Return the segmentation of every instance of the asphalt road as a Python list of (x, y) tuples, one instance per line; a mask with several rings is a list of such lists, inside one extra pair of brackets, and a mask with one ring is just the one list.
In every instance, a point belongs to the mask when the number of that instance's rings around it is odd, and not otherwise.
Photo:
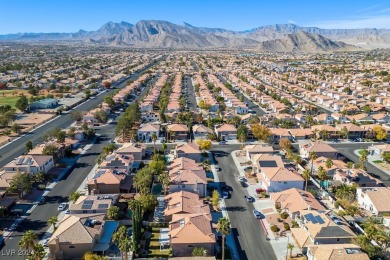
[[(79, 158), (73, 170), (59, 182), (57, 184), (46, 196), (46, 203), (42, 205), (38, 205), (31, 213), (6, 240), (6, 245), (2, 248), (2, 252), (10, 252), (10, 250), (18, 250), (19, 248), (18, 244), (20, 239), (27, 230), (31, 230), (39, 236), (40, 240), (44, 235), (49, 227), (47, 222), (50, 217), (59, 215), (57, 209), (60, 203), (66, 201), (68, 196), (79, 187), (82, 182), (95, 165), (97, 157), (105, 146), (111, 142), (115, 135), (115, 127), (118, 120), (123, 113), (121, 113), (112, 123), (97, 129), (96, 133), (100, 136), (95, 144), (83, 155)], [(150, 85), (142, 90), (141, 95), (137, 96), (136, 100), (139, 100), (147, 91)], [(26, 259), (22, 256), (7, 256), (7, 259)]]
[[(25, 145), (28, 140), (31, 140), (33, 144), (37, 144), (42, 142), (42, 138), (43, 134), (52, 129), (56, 127), (61, 128), (65, 128), (70, 126), (74, 121), (70, 118), (70, 113), (66, 113), (59, 116), (50, 122), (42, 126), (37, 129), (30, 132), (16, 140), (4, 147), (0, 149), (0, 167), (2, 167), (15, 158), (26, 152), (26, 148)], [(102, 94), (94, 98), (87, 101), (73, 110), (83, 111), (87, 111), (92, 109), (100, 104), (103, 100), (105, 96), (112, 93), (115, 89), (110, 89)], [(147, 70), (151, 66), (150, 64), (143, 69), (143, 70), (124, 80), (121, 83), (114, 85), (117, 88), (122, 88), (126, 86), (127, 80), (134, 79), (138, 78), (139, 74)]]
[(259, 219), (255, 219), (252, 212), (254, 208), (253, 205), (245, 200), (244, 196), (248, 194), (245, 188), (241, 187), (237, 179), (238, 175), (237, 169), (230, 154), (232, 151), (237, 149), (235, 146), (231, 147), (232, 146), (218, 146), (212, 149), (212, 153), (222, 170), (219, 174), (219, 180), (232, 187), (231, 198), (225, 200), (226, 209), (231, 223), (231, 231), (234, 237), (238, 253), (239, 260), (250, 259), (266, 260), (277, 259), (270, 244), (266, 239), (265, 232)]
[[(249, 105), (247, 107), (252, 110), (256, 112), (257, 115), (262, 116), (266, 114), (266, 112), (264, 110), (260, 109), (258, 105), (254, 103), (254, 102), (243, 95), (244, 99), (244, 102)], [(219, 80), (224, 84), (228, 83), (228, 82), (224, 77), (220, 76), (219, 75)], [(237, 91), (234, 93), (239, 93), (239, 91)]]
[(190, 111), (197, 111), (198, 108), (197, 107), (196, 99), (194, 87), (192, 86), (191, 77), (187, 76), (185, 76), (184, 80), (186, 83), (187, 95), (186, 95), (188, 98), (188, 107)]

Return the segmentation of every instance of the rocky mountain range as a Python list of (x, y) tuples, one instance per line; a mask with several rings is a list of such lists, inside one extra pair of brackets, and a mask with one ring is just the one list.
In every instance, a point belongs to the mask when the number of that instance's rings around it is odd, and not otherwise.
[(86, 42), (119, 46), (132, 46), (142, 48), (177, 48), (181, 49), (218, 48), (249, 48), (261, 51), (284, 52), (312, 52), (345, 51), (362, 49), (385, 48), (390, 48), (390, 29), (322, 29), (314, 27), (302, 27), (292, 24), (268, 25), (245, 31), (235, 31), (218, 28), (195, 27), (187, 23), (180, 25), (165, 21), (153, 20), (142, 20), (133, 25), (126, 22), (115, 23), (110, 21), (95, 31), (88, 31), (80, 30), (74, 33), (24, 33), (0, 35), (0, 41), (67, 41)]

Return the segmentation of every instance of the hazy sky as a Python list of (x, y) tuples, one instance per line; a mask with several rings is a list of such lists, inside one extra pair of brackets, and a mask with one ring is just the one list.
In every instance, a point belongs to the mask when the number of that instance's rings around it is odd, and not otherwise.
[(242, 0), (236, 1), (228, 0), (121, 0), (16, 0), (0, 0), (0, 34), (23, 32), (74, 32), (80, 29), (89, 30), (95, 30), (108, 21), (118, 22), (123, 21), (134, 23), (138, 21), (151, 19), (164, 20), (180, 24), (185, 21), (195, 26), (217, 27), (235, 30), (247, 30), (264, 25), (280, 23), (292, 23), (303, 26), (315, 26), (323, 28), (366, 28), (370, 27), (383, 28), (390, 28), (390, 2), (385, 1), (341, 0), (328, 0), (324, 1), (316, 0)]

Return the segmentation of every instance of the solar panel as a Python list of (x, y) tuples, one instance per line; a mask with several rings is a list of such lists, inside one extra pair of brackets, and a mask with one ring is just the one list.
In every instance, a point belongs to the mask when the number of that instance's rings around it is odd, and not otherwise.
[(319, 216), (317, 216), (315, 217), (318, 223), (320, 224), (324, 224), (325, 223), (323, 219)]
[(309, 213), (309, 214), (304, 215), (307, 220), (308, 221), (312, 222), (314, 224), (318, 223), (316, 218), (311, 214), (313, 213)]
[(82, 203), (85, 205), (87, 204), (92, 205), (94, 202), (94, 200), (86, 200)]
[(261, 167), (277, 167), (277, 164), (275, 160), (271, 160), (269, 161), (259, 161), (260, 168)]
[(91, 209), (92, 208), (92, 204), (83, 204), (81, 208), (84, 209)]
[(108, 208), (108, 204), (99, 204), (98, 207), (100, 209), (104, 209)]

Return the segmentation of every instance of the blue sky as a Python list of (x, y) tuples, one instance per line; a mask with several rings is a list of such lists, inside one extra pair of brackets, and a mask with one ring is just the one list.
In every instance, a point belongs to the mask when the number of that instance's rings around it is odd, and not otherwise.
[(140, 20), (154, 19), (159, 20), (165, 20), (177, 23), (187, 22), (195, 26), (218, 27), (235, 30), (248, 30), (259, 26), (278, 23), (292, 23), (303, 26), (317, 26), (323, 28), (366, 28), (370, 27), (383, 28), (390, 28), (390, 2), (383, 1), (343, 0), (310, 1), (304, 0), (282, 0), (276, 1), (264, 0), (241, 0), (237, 1), (227, 0), (132, 0), (51, 0), (0, 0), (0, 34), (23, 32), (74, 32), (80, 29), (89, 30), (95, 30), (108, 21), (118, 22), (123, 21), (134, 23)]

